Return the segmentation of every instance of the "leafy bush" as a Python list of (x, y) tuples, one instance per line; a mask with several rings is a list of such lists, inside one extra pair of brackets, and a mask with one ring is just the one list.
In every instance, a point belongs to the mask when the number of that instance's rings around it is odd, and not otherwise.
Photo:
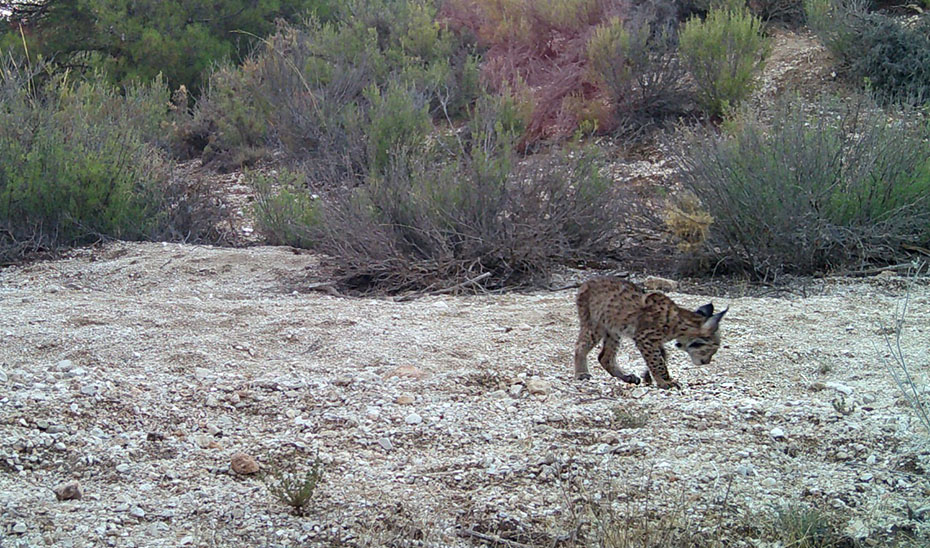
[(170, 166), (157, 144), (159, 131), (168, 120), (168, 91), (163, 84), (131, 87), (122, 94), (99, 81), (71, 82), (67, 74), (40, 79), (33, 77), (41, 71), (22, 66), (8, 58), (0, 64), (0, 248), (0, 261), (12, 260), (25, 251), (80, 244), (106, 237), (127, 239), (209, 237), (211, 222), (207, 198), (193, 197), (192, 188), (169, 177)]
[(903, 100), (925, 102), (930, 98), (930, 15), (922, 15), (911, 21), (905, 21), (879, 13), (869, 13), (865, 2), (861, 0), (808, 0), (805, 6), (809, 24), (840, 63), (840, 70), (857, 84), (866, 87), (891, 100)]
[(814, 106), (783, 104), (770, 127), (747, 115), (728, 124), (734, 134), (722, 137), (710, 132), (691, 132), (687, 147), (677, 152), (685, 186), (697, 196), (713, 219), (706, 246), (709, 256), (723, 266), (764, 276), (788, 272), (811, 274), (826, 269), (871, 262), (893, 261), (904, 244), (926, 245), (930, 236), (930, 165), (927, 142), (930, 127), (922, 123), (907, 123), (908, 113), (892, 117), (859, 103), (854, 107), (842, 107), (826, 100)]
[(468, 127), (426, 146), (396, 148), (387, 167), (350, 192), (333, 196), (324, 201), (314, 247), (333, 257), (341, 271), (343, 283), (348, 289), (394, 292), (432, 288), (468, 287), (472, 285), (503, 287), (545, 281), (553, 266), (563, 261), (596, 257), (610, 249), (611, 238), (633, 201), (621, 200), (616, 188), (599, 171), (600, 164), (590, 150), (574, 150), (519, 161), (513, 150), (522, 121), (518, 109), (509, 98), (482, 98)]
[(718, 116), (737, 105), (751, 93), (755, 76), (762, 66), (769, 50), (769, 42), (762, 33), (760, 20), (745, 9), (721, 8), (709, 10), (706, 20), (693, 17), (684, 26), (680, 35), (680, 51), (683, 61), (695, 80), (698, 100), (705, 112), (713, 116)]
[[(383, 165), (385, 139), (402, 139), (409, 129), (419, 136), (431, 116), (454, 117), (472, 102), (478, 86), (477, 65), (468, 52), (470, 45), (438, 24), (432, 3), (424, 0), (350, 2), (340, 8), (346, 12), (333, 24), (313, 19), (298, 27), (282, 25), (240, 70), (216, 72), (195, 116), (199, 126), (210, 135), (207, 159), (217, 150), (219, 162), (234, 165), (243, 150), (260, 150), (265, 146), (281, 147), (291, 159), (305, 162), (310, 180), (339, 183), (367, 176), (369, 154), (380, 156), (374, 168)], [(391, 112), (392, 104), (403, 93), (415, 98), (414, 112)], [(380, 117), (396, 117), (381, 129), (391, 127), (400, 133), (391, 136), (373, 129)], [(409, 117), (405, 124), (395, 118), (401, 115)]]
[(31, 50), (70, 68), (83, 67), (105, 72), (113, 83), (148, 82), (161, 73), (173, 89), (183, 85), (197, 93), (211, 64), (241, 60), (254, 46), (256, 38), (274, 31), (274, 21), (280, 19), (295, 21), (311, 12), (326, 16), (331, 10), (328, 0), (246, 0), (165, 2), (158, 0), (136, 0), (132, 2), (43, 0), (31, 2), (0, 2), (0, 13), (8, 14), (8, 20), (0, 19), (0, 36), (4, 31), (18, 38), (20, 25), (28, 30)]
[(684, 71), (677, 54), (678, 40), (675, 20), (662, 13), (657, 5), (648, 3), (634, 12), (631, 18), (625, 21), (615, 18), (595, 28), (587, 44), (587, 58), (592, 74), (592, 80), (600, 83), (607, 91), (614, 110), (615, 124), (623, 127), (632, 122), (637, 125), (642, 125), (670, 111), (680, 110), (684, 99), (685, 90), (683, 84)]
[(259, 231), (270, 245), (287, 245), (300, 248), (309, 247), (313, 241), (311, 233), (319, 222), (318, 197), (308, 191), (305, 179), (301, 174), (285, 170), (266, 175), (260, 173), (250, 174), (249, 179), (255, 190), (256, 200), (254, 207), (256, 221)]

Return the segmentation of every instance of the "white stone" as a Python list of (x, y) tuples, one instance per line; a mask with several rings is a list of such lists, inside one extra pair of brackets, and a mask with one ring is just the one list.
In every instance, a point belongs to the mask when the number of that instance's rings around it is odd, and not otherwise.
[(421, 423), (423, 419), (419, 414), (415, 413), (411, 413), (405, 418), (405, 422), (410, 425), (416, 425)]
[(393, 449), (393, 445), (389, 438), (383, 437), (377, 440), (378, 444), (386, 451), (390, 451)]
[(770, 432), (770, 436), (774, 439), (778, 440), (780, 439), (784, 439), (786, 436), (784, 430), (778, 427), (774, 427)]
[(836, 382), (831, 381), (824, 383), (824, 387), (832, 389), (845, 395), (851, 395), (854, 390), (850, 387), (843, 384)]

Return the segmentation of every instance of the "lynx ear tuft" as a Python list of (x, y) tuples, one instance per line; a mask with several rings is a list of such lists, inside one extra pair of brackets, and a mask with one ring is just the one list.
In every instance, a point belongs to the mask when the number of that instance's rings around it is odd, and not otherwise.
[(694, 311), (700, 315), (708, 318), (712, 316), (714, 312), (714, 308), (712, 302), (702, 306)]
[(719, 326), (719, 323), (723, 316), (728, 312), (728, 308), (723, 311), (713, 315), (707, 318), (702, 325), (702, 330), (709, 334), (716, 332)]

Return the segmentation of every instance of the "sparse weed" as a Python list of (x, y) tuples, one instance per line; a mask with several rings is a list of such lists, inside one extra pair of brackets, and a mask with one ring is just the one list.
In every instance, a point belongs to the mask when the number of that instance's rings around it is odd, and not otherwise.
[(303, 515), (313, 496), (315, 491), (323, 476), (323, 464), (317, 457), (308, 471), (301, 473), (294, 471), (286, 471), (280, 468), (271, 471), (262, 475), (262, 480), (268, 491), (275, 499), (284, 504), (291, 507), (293, 512), (299, 516)]
[(644, 426), (648, 423), (648, 418), (646, 414), (636, 409), (631, 409), (621, 406), (613, 407), (612, 415), (613, 421), (612, 426), (619, 429), (629, 429), (640, 428)]
[(851, 415), (855, 410), (855, 405), (853, 402), (849, 402), (844, 395), (840, 394), (831, 401), (832, 406), (840, 415), (845, 416)]
[(918, 388), (901, 345), (901, 337), (904, 330), (906, 317), (910, 299), (910, 290), (914, 280), (921, 272), (925, 265), (919, 263), (915, 265), (911, 281), (908, 285), (903, 301), (896, 307), (893, 327), (887, 328), (883, 327), (880, 331), (885, 343), (887, 355), (876, 349), (877, 353), (881, 354), (888, 370), (908, 404), (915, 412), (919, 421), (930, 435), (930, 404), (927, 400), (928, 391)]
[(797, 504), (791, 504), (777, 508), (770, 525), (770, 535), (783, 546), (795, 548), (835, 548), (841, 546), (844, 540), (838, 529), (836, 518), (830, 514), (815, 508), (811, 508)]

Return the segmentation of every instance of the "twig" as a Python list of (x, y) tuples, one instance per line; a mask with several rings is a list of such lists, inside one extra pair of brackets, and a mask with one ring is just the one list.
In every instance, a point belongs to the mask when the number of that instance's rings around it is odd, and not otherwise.
[(504, 538), (497, 535), (480, 533), (470, 528), (465, 528), (460, 530), (463, 536), (468, 536), (476, 538), (498, 545), (502, 544), (516, 548), (531, 548), (531, 546), (526, 544)]
[(844, 276), (855, 277), (875, 275), (885, 271), (899, 271), (914, 267), (914, 262), (908, 262), (895, 265), (865, 269), (857, 271), (849, 271), (842, 274)]
[(431, 296), (452, 293), (476, 283), (492, 275), (491, 272), (485, 272), (475, 277), (450, 287), (440, 289), (431, 291), (424, 291), (412, 293), (407, 295), (399, 296), (394, 298), (394, 302), (404, 302), (413, 300), (425, 296)]
[(333, 285), (333, 282), (318, 282), (309, 284), (304, 288), (308, 291), (316, 291), (328, 294), (329, 295), (337, 297), (343, 296), (338, 292)]

